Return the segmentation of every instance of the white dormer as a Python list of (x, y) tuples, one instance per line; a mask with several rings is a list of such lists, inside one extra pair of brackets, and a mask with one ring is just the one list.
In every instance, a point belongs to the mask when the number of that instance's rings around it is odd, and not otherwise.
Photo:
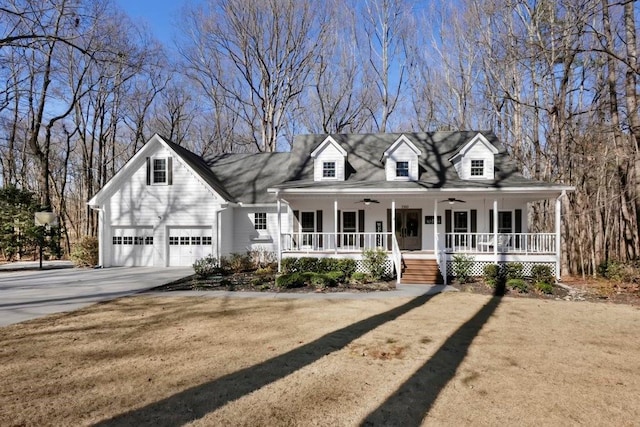
[(418, 158), (422, 153), (405, 135), (401, 135), (384, 153), (386, 177), (387, 181), (405, 180), (416, 181), (419, 179), (419, 167)]
[(470, 180), (494, 179), (494, 157), (498, 152), (497, 148), (486, 139), (482, 134), (479, 133), (466, 144), (449, 160), (453, 163), (458, 175), (461, 179)]
[(314, 161), (314, 181), (345, 181), (345, 168), (347, 153), (330, 135), (310, 154)]

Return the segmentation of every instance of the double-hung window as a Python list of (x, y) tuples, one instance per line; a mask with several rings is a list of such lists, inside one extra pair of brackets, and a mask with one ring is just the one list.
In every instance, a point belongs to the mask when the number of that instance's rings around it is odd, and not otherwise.
[(409, 162), (407, 161), (400, 161), (396, 162), (396, 177), (409, 177)]
[(484, 175), (484, 160), (471, 160), (471, 168), (470, 175), (473, 177), (483, 177)]
[(153, 158), (152, 183), (154, 184), (167, 184), (167, 158)]
[(323, 167), (322, 174), (323, 178), (335, 178), (336, 176), (336, 164), (333, 160), (329, 162), (323, 162)]
[(255, 230), (267, 230), (267, 220), (266, 213), (264, 212), (258, 212), (254, 213), (254, 226)]

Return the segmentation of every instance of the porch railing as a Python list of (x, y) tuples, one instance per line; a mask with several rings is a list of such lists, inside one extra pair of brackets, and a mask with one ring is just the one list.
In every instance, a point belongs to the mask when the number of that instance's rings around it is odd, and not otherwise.
[(336, 235), (335, 233), (313, 232), (300, 232), (296, 233), (282, 233), (282, 250), (289, 252), (320, 252), (324, 251), (345, 252), (359, 252), (363, 250), (380, 248), (385, 249), (390, 248), (391, 238), (391, 233), (371, 232), (340, 233)]
[(498, 253), (533, 254), (554, 254), (556, 251), (556, 239), (554, 233), (500, 233), (496, 236), (492, 233), (446, 233), (445, 238), (446, 252), (461, 253), (494, 253), (496, 246)]

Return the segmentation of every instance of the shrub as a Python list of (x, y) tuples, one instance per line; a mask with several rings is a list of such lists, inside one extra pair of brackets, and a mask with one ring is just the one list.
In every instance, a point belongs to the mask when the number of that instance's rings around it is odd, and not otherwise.
[(97, 265), (99, 261), (99, 246), (97, 237), (85, 236), (80, 239), (80, 241), (74, 245), (70, 255), (72, 262), (79, 267), (92, 267)]
[(486, 284), (493, 288), (496, 288), (501, 279), (500, 270), (500, 266), (496, 264), (489, 264), (484, 266), (483, 271), (483, 278)]
[(361, 272), (354, 272), (351, 276), (351, 280), (357, 283), (363, 283), (366, 281), (367, 277), (367, 276), (365, 273)]
[(277, 254), (262, 247), (257, 247), (259, 248), (252, 249), (247, 252), (247, 255), (252, 269), (255, 269), (271, 267), (277, 262)]
[(266, 276), (270, 275), (274, 273), (274, 270), (272, 266), (271, 265), (267, 265), (269, 266), (258, 268), (255, 272), (255, 274), (259, 276)]
[(332, 285), (335, 285), (336, 283), (344, 280), (345, 276), (344, 272), (336, 270), (334, 271), (330, 271), (324, 274), (327, 277), (334, 282)]
[(251, 269), (252, 264), (248, 253), (232, 253), (229, 258), (225, 258), (226, 263), (225, 267), (236, 273), (242, 272)]
[(555, 280), (553, 276), (551, 271), (551, 267), (547, 265), (537, 264), (532, 267), (531, 272), (532, 280), (536, 283), (543, 283), (552, 284)]
[(386, 252), (382, 249), (378, 248), (379, 249), (368, 249), (363, 251), (363, 260), (364, 266), (368, 271), (373, 280), (376, 281), (380, 280), (385, 274), (386, 268), (387, 256)]
[(221, 274), (222, 270), (218, 261), (217, 258), (212, 255), (209, 255), (205, 257), (198, 259), (194, 262), (193, 267), (195, 272), (199, 277), (204, 278), (216, 274)]
[(324, 273), (339, 272), (344, 277), (350, 277), (356, 268), (355, 260), (349, 259), (325, 258), (304, 257), (300, 258), (283, 258), (281, 265), (283, 274), (300, 273), (305, 273), (309, 272), (316, 273)]
[(281, 269), (283, 274), (287, 274), (291, 273), (296, 272), (297, 264), (297, 258), (283, 258), (281, 261)]
[(287, 289), (301, 287), (305, 286), (306, 278), (302, 273), (298, 272), (293, 273), (285, 274), (280, 275), (276, 280), (276, 285), (278, 288)]
[(352, 259), (338, 259), (337, 262), (337, 266), (336, 270), (339, 270), (343, 272), (345, 277), (350, 277), (356, 270), (356, 261)]
[(506, 280), (515, 279), (523, 279), (523, 264), (514, 262), (509, 262), (504, 265), (504, 272), (503, 274)]
[(453, 256), (453, 272), (456, 277), (459, 281), (463, 283), (467, 283), (471, 276), (471, 272), (474, 262), (474, 258), (470, 256), (463, 254), (457, 254)]
[(339, 270), (339, 259), (335, 258), (320, 258), (318, 261), (317, 265), (318, 271), (321, 271), (326, 272)]
[(314, 257), (301, 257), (303, 258), (298, 258), (297, 263), (297, 270), (301, 272), (318, 272), (319, 263), (319, 259)]
[[(310, 277), (310, 281), (313, 286), (317, 288), (331, 287), (336, 285), (336, 279), (333, 278), (330, 273), (313, 273)], [(342, 274), (341, 272), (338, 273)]]
[(512, 279), (507, 279), (506, 285), (512, 289), (516, 290), (521, 293), (523, 293), (527, 292), (528, 287), (527, 283), (524, 279), (520, 278), (510, 278)]
[(553, 292), (553, 286), (551, 283), (539, 281), (535, 283), (535, 289), (540, 292), (546, 294), (552, 294)]
[(604, 277), (615, 282), (625, 283), (640, 282), (640, 270), (637, 264), (632, 262), (626, 263), (614, 261), (608, 261), (599, 265), (598, 270), (599, 274)]

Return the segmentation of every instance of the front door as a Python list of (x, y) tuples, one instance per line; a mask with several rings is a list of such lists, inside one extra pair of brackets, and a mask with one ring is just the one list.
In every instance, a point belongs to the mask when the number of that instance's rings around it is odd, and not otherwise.
[[(396, 217), (395, 232), (400, 250), (420, 250), (422, 241), (421, 232), (421, 209), (400, 209), (396, 211)], [(388, 214), (388, 220), (389, 228), (390, 230), (391, 216), (391, 212), (389, 209)]]

